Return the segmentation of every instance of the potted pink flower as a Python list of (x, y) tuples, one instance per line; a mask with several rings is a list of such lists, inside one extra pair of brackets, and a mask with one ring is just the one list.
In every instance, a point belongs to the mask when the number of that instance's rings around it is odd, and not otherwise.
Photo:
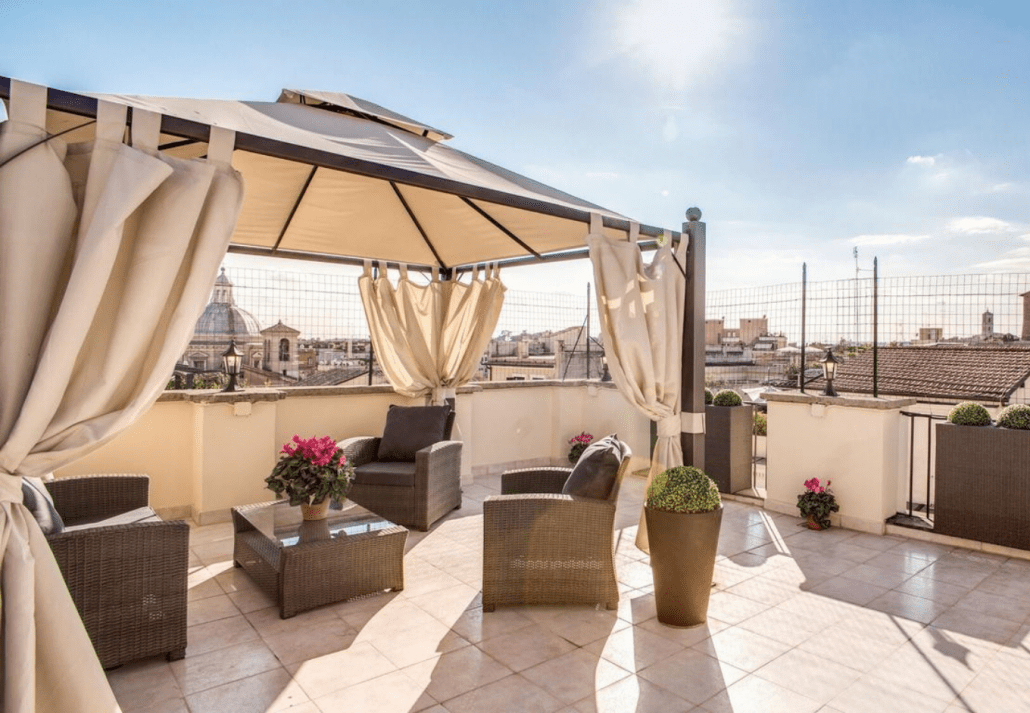
[(568, 460), (572, 463), (577, 463), (583, 452), (592, 441), (594, 437), (586, 432), (582, 433), (569, 439), (568, 442), (571, 446), (568, 455)]
[(353, 479), (353, 466), (347, 461), (343, 451), (331, 437), (303, 439), (296, 434), (291, 441), (283, 445), (279, 459), (266, 481), (267, 487), (281, 497), (286, 497), (291, 505), (300, 505), (305, 520), (325, 519), (331, 501), (344, 502)]
[(802, 516), (806, 517), (806, 523), (809, 528), (815, 530), (828, 529), (831, 525), (829, 517), (830, 512), (839, 512), (839, 507), (830, 488), (831, 481), (827, 481), (823, 487), (817, 477), (804, 481), (806, 491), (798, 496), (797, 505)]

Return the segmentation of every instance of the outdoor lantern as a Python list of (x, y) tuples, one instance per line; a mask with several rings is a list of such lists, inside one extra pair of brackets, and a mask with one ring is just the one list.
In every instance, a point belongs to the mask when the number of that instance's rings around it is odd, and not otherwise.
[(831, 348), (827, 348), (826, 354), (820, 361), (826, 383), (824, 391), (824, 395), (831, 396), (838, 396), (833, 387), (833, 381), (835, 377), (838, 363), (832, 352)]
[(237, 348), (235, 344), (235, 340), (231, 339), (228, 348), (222, 354), (223, 365), (225, 372), (229, 377), (228, 384), (221, 390), (224, 392), (237, 392), (236, 381), (241, 368), (243, 354)]

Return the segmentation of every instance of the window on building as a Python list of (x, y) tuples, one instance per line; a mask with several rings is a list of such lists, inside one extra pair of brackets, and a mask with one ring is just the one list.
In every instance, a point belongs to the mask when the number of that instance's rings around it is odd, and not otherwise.
[(282, 338), (279, 343), (279, 362), (290, 361), (290, 346), (288, 338)]

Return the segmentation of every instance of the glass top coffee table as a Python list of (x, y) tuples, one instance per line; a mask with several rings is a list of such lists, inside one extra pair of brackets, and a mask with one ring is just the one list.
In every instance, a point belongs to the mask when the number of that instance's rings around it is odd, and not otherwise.
[(318, 521), (303, 521), (299, 507), (290, 506), (285, 500), (231, 508), (234, 527), (234, 565), (241, 568), (279, 604), (281, 617), (285, 619), (312, 608), (364, 595), (390, 590), (403, 590), (403, 556), (407, 530), (350, 501), (346, 502), (342, 510), (330, 510), (327, 519)]

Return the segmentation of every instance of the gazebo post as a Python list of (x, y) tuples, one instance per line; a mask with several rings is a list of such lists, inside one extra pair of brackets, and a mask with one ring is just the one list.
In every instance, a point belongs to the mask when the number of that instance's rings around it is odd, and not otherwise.
[(700, 220), (702, 214), (699, 208), (693, 207), (686, 211), (687, 222), (683, 223), (682, 235), (689, 241), (686, 256), (686, 281), (682, 344), (681, 396), (682, 422), (681, 443), (685, 465), (692, 466), (705, 470), (705, 402), (704, 398), (705, 342), (705, 256), (706, 224)]

